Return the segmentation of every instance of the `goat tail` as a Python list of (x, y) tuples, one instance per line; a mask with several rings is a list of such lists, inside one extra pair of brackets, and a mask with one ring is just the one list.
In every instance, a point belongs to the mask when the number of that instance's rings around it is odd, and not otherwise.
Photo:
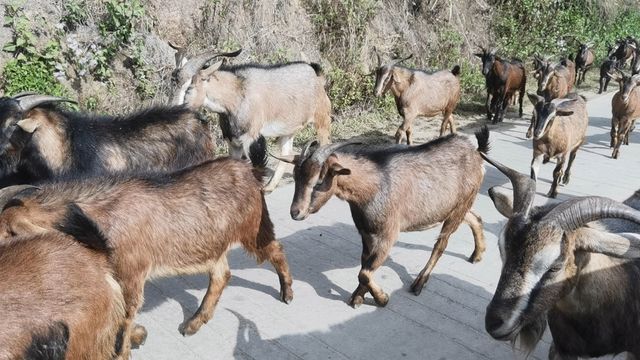
[(461, 71), (461, 67), (459, 65), (455, 65), (451, 71), (452, 74), (457, 77), (460, 75)]
[(478, 148), (477, 150), (482, 153), (487, 154), (490, 150), (490, 142), (489, 140), (490, 132), (487, 126), (483, 125), (479, 130), (475, 132), (475, 136), (478, 142)]
[(323, 76), (324, 74), (324, 72), (321, 66), (317, 63), (309, 63), (309, 66), (311, 66), (315, 72), (317, 76)]
[(262, 168), (262, 169), (266, 168), (268, 159), (267, 154), (267, 144), (266, 140), (264, 136), (260, 135), (257, 139), (253, 141), (249, 148), (249, 158), (254, 168)]
[(74, 202), (73, 202), (67, 206), (64, 218), (60, 223), (56, 225), (56, 229), (64, 233), (72, 236), (81, 244), (86, 247), (94, 250), (108, 253), (110, 249), (108, 245), (108, 240), (97, 223), (92, 219)]

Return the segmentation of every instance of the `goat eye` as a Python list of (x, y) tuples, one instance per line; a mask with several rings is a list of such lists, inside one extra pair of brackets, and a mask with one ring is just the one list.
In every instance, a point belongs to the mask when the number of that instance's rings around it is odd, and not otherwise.
[(559, 272), (563, 267), (563, 263), (561, 262), (556, 262), (558, 263), (554, 263), (549, 269), (550, 272)]

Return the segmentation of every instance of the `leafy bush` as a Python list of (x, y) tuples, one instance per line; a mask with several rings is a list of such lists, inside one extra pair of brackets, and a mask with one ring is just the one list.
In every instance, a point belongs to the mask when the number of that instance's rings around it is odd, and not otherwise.
[(516, 0), (508, 1), (504, 0), (497, 2), (492, 26), (495, 33), (498, 47), (507, 54), (525, 59), (535, 54), (545, 54), (554, 56), (575, 54), (579, 43), (593, 42), (597, 58), (603, 57), (607, 46), (611, 44), (617, 39), (630, 35), (637, 36), (638, 26), (640, 22), (640, 10), (637, 6), (624, 8), (616, 14), (609, 18), (603, 11), (601, 2), (590, 0), (559, 1), (555, 0)]
[(4, 79), (3, 86), (4, 90), (7, 95), (11, 95), (26, 91), (30, 91), (57, 96), (63, 96), (67, 95), (67, 91), (52, 75), (50, 67), (44, 62), (40, 60), (19, 60), (15, 59), (8, 62), (5, 66), (3, 75)]
[(61, 96), (66, 95), (67, 91), (54, 77), (57, 72), (56, 64), (60, 54), (59, 42), (51, 41), (42, 49), (36, 48), (36, 38), (31, 29), (29, 20), (24, 13), (23, 9), (17, 4), (7, 4), (5, 8), (5, 26), (12, 28), (14, 38), (3, 47), (3, 51), (12, 52), (15, 58), (8, 62), (4, 67), (2, 86), (6, 94), (13, 94), (25, 91), (32, 91)]

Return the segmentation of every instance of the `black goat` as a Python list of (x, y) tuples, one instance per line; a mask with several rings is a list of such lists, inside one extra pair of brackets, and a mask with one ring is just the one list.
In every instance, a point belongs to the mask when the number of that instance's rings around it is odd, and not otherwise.
[(213, 157), (214, 147), (207, 125), (186, 107), (153, 107), (131, 115), (120, 117), (91, 115), (83, 113), (62, 110), (52, 103), (66, 100), (44, 96), (45, 102), (31, 101), (24, 105), (25, 97), (33, 100), (34, 94), (19, 98), (0, 98), (0, 123), (2, 127), (2, 135), (0, 139), (0, 186), (28, 183), (74, 175), (97, 175), (106, 173), (136, 171), (171, 171), (200, 163)]

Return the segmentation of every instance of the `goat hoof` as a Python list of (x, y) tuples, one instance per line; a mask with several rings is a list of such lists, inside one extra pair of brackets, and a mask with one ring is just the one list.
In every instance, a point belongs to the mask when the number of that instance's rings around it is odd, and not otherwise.
[(422, 291), (423, 288), (428, 279), (428, 276), (423, 279), (422, 281), (420, 277), (415, 280), (411, 286), (411, 293), (412, 291), (414, 295), (419, 296)]
[(381, 296), (375, 297), (374, 299), (377, 305), (378, 305), (381, 307), (385, 307), (389, 301), (389, 295), (383, 292)]
[(557, 192), (548, 192), (546, 196), (550, 198), (556, 198), (557, 196)]
[(364, 297), (359, 295), (352, 295), (352, 296), (349, 301), (348, 304), (355, 309), (356, 309), (361, 306), (364, 302)]
[(190, 336), (195, 334), (203, 324), (202, 322), (198, 320), (190, 319), (185, 323), (181, 324), (179, 328), (179, 332), (184, 336)]
[(130, 336), (130, 341), (133, 347), (137, 347), (142, 346), (146, 342), (147, 334), (146, 328), (144, 326), (137, 324), (135, 324)]
[(475, 251), (469, 258), (468, 261), (473, 264), (480, 262), (482, 259), (482, 253), (478, 254), (477, 255)]
[(282, 301), (287, 304), (290, 304), (293, 299), (293, 292), (291, 288), (286, 288), (281, 291), (281, 301)]

